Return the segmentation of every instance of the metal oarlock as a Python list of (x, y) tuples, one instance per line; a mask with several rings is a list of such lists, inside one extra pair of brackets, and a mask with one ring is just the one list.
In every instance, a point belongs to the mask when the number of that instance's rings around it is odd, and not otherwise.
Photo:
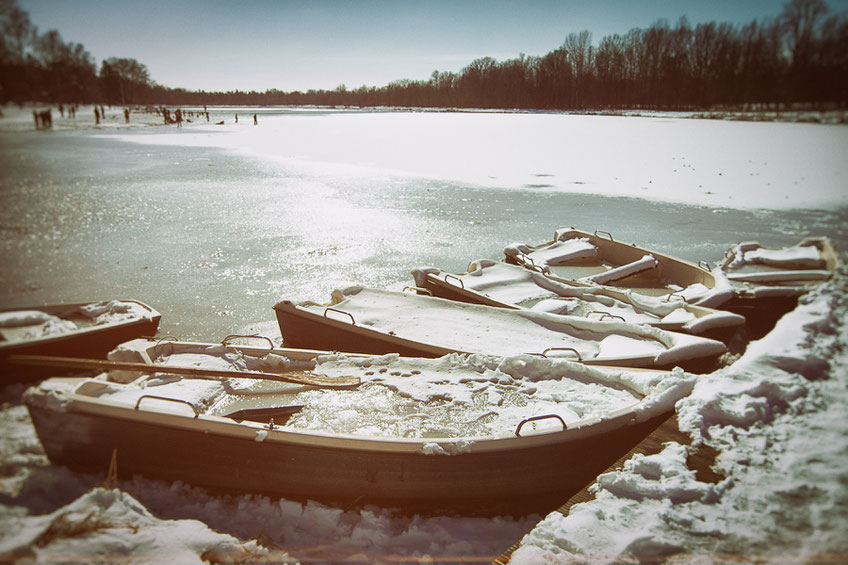
[(229, 335), (222, 340), (221, 344), (225, 346), (228, 345), (229, 340), (234, 339), (259, 339), (267, 341), (270, 349), (274, 349), (274, 345), (272, 340), (266, 336), (256, 335), (246, 335), (232, 334), (234, 335)]
[(143, 399), (153, 399), (172, 402), (179, 403), (187, 405), (193, 409), (195, 419), (199, 417), (199, 413), (195, 405), (190, 402), (185, 400), (166, 397), (154, 395), (142, 395), (137, 401), (135, 406), (135, 410), (139, 410), (140, 405)]
[(574, 348), (568, 347), (549, 347), (542, 352), (541, 356), (547, 358), (547, 353), (551, 351), (569, 351), (574, 353), (578, 360), (582, 362), (582, 357), (578, 351)]
[(608, 312), (597, 311), (593, 311), (586, 315), (587, 319), (590, 315), (596, 314), (600, 315), (600, 321), (603, 321), (606, 317), (613, 318), (617, 319), (623, 322), (627, 321), (621, 316), (615, 315)]
[(331, 311), (344, 315), (346, 315), (350, 318), (352, 326), (356, 324), (354, 317), (348, 312), (337, 309), (331, 307), (327, 307), (324, 311), (323, 317), (328, 318), (327, 313)]
[(418, 294), (425, 294), (430, 296), (434, 296), (433, 295), (432, 291), (428, 289), (423, 287), (413, 286), (405, 286), (402, 290), (403, 292), (410, 291), (414, 291)]
[(453, 286), (458, 286), (462, 289), (464, 289), (464, 283), (462, 280), (455, 276), (451, 274), (447, 273), (446, 272), (444, 276), (444, 280), (447, 284), (449, 279), (452, 279), (458, 282), (459, 284)]
[(548, 415), (543, 415), (531, 417), (521, 421), (518, 425), (515, 431), (515, 436), (520, 437), (520, 432), (523, 426), (528, 423), (541, 420), (548, 419), (555, 419), (559, 420), (562, 425), (563, 430), (567, 430), (567, 426), (563, 419), (559, 415), (553, 414), (546, 414)]

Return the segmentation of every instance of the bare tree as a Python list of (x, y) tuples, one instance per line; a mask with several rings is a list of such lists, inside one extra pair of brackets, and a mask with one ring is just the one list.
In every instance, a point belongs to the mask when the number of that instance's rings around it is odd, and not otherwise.
[(592, 71), (594, 51), (591, 41), (591, 34), (588, 30), (584, 30), (579, 33), (570, 33), (566, 38), (562, 46), (567, 55), (574, 73), (575, 81), (573, 93), (573, 107), (581, 108), (586, 106), (586, 98), (591, 86)]
[(128, 102), (136, 102), (135, 96), (145, 87), (150, 85), (151, 81), (147, 67), (134, 59), (126, 58), (109, 58), (102, 62), (100, 76), (103, 86), (104, 93), (109, 100), (124, 105)]
[(31, 43), (35, 28), (31, 23), (28, 14), (19, 8), (14, 0), (3, 0), (0, 4), (0, 19), (3, 38), (2, 44), (3, 50), (0, 54), (14, 64), (24, 64), (27, 46)]

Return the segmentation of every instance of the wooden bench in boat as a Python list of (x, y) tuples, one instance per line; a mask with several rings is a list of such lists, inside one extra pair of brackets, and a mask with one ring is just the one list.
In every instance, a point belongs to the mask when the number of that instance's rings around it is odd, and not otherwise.
[(580, 280), (600, 284), (606, 284), (618, 281), (634, 275), (643, 273), (657, 268), (659, 264), (657, 260), (651, 255), (644, 255), (641, 259), (618, 267), (613, 268), (605, 272), (583, 278)]

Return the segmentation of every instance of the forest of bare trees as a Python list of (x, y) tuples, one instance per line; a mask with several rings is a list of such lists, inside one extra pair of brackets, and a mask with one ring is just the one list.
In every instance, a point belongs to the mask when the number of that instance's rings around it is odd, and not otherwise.
[(458, 73), (434, 71), (428, 81), (399, 80), (382, 87), (363, 86), (352, 90), (342, 85), (331, 91), (283, 92), (275, 89), (262, 92), (207, 92), (168, 88), (152, 81), (146, 66), (133, 59), (108, 58), (98, 67), (81, 44), (64, 42), (56, 30), (40, 33), (13, 0), (0, 0), (0, 102), (103, 103), (118, 105), (195, 105), (206, 104), (431, 107), (558, 110), (646, 109), (705, 109), (717, 107), (755, 108), (803, 106), (843, 109), (848, 101), (848, 14), (831, 14), (824, 0), (790, 0), (776, 19), (740, 25), (710, 22), (693, 26), (683, 17), (673, 26), (663, 19), (646, 28), (633, 28), (627, 34), (605, 36), (595, 44), (589, 31), (567, 34), (562, 45), (542, 56), (527, 56), (501, 61), (486, 57), (472, 61)]

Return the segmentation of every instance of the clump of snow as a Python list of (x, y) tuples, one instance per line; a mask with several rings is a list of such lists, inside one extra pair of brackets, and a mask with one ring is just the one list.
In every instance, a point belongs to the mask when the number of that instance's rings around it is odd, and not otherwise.
[(114, 300), (110, 301), (93, 303), (80, 307), (80, 311), (83, 315), (92, 320), (92, 325), (100, 325), (133, 319), (150, 317), (150, 311), (138, 303)]
[(599, 475), (595, 490), (602, 489), (619, 498), (627, 498), (639, 501), (647, 499), (668, 500), (675, 504), (699, 501), (709, 504), (717, 501), (722, 490), (730, 484), (728, 479), (717, 485), (702, 483), (695, 478), (695, 473), (686, 466), (686, 447), (677, 443), (669, 442), (661, 453), (649, 456), (636, 454), (624, 464), (623, 470)]
[(421, 448), (421, 452), (426, 455), (449, 455), (463, 453), (471, 453), (473, 446), (473, 441), (463, 440), (458, 440), (458, 441), (446, 443), (447, 442), (425, 442)]
[(34, 339), (65, 334), (76, 331), (79, 327), (72, 321), (62, 319), (57, 317), (53, 317), (41, 325), (26, 331), (22, 339)]
[(13, 534), (0, 537), (0, 555), (17, 560), (45, 562), (65, 559), (74, 555), (73, 561), (108, 561), (203, 563), (211, 561), (244, 561), (259, 560), (286, 563), (296, 561), (283, 552), (266, 549), (255, 542), (245, 543), (232, 536), (216, 532), (198, 520), (165, 520), (157, 518), (129, 494), (120, 491), (95, 488), (71, 503), (46, 515), (24, 516), (1, 516), (0, 523), (5, 523), (4, 530)]
[(4, 330), (2, 336), (3, 341), (33, 340), (70, 333), (78, 329), (77, 324), (72, 321), (61, 318), (42, 311), (27, 310), (5, 312), (0, 315), (0, 329)]
[(43, 311), (31, 310), (23, 310), (21, 311), (13, 311), (0, 313), (0, 327), (5, 328), (9, 328), (46, 323), (55, 318)]
[(586, 277), (585, 280), (598, 284), (604, 284), (616, 281), (657, 267), (658, 263), (652, 255), (647, 254), (638, 260), (610, 269), (602, 273)]
[(567, 517), (557, 512), (546, 517), (522, 542), (510, 561), (515, 564), (570, 560), (615, 563), (625, 560), (702, 559), (755, 559), (770, 562), (804, 562), (826, 560), (848, 554), (848, 513), (848, 482), (844, 464), (848, 457), (848, 422), (844, 416), (848, 400), (848, 353), (843, 345), (848, 341), (848, 274), (843, 272), (802, 299), (798, 308), (781, 319), (772, 332), (750, 345), (738, 362), (698, 379), (691, 394), (676, 404), (680, 429), (691, 434), (694, 445), (705, 444), (719, 451), (714, 469), (726, 478), (717, 484), (700, 483), (686, 465), (687, 448), (671, 443), (657, 456), (631, 458), (623, 470), (599, 476), (593, 501), (572, 507)]
[(586, 238), (573, 238), (554, 242), (548, 245), (532, 247), (525, 244), (515, 243), (505, 247), (504, 252), (506, 257), (523, 261), (527, 260), (534, 265), (540, 267), (561, 265), (573, 260), (597, 257), (598, 249)]

